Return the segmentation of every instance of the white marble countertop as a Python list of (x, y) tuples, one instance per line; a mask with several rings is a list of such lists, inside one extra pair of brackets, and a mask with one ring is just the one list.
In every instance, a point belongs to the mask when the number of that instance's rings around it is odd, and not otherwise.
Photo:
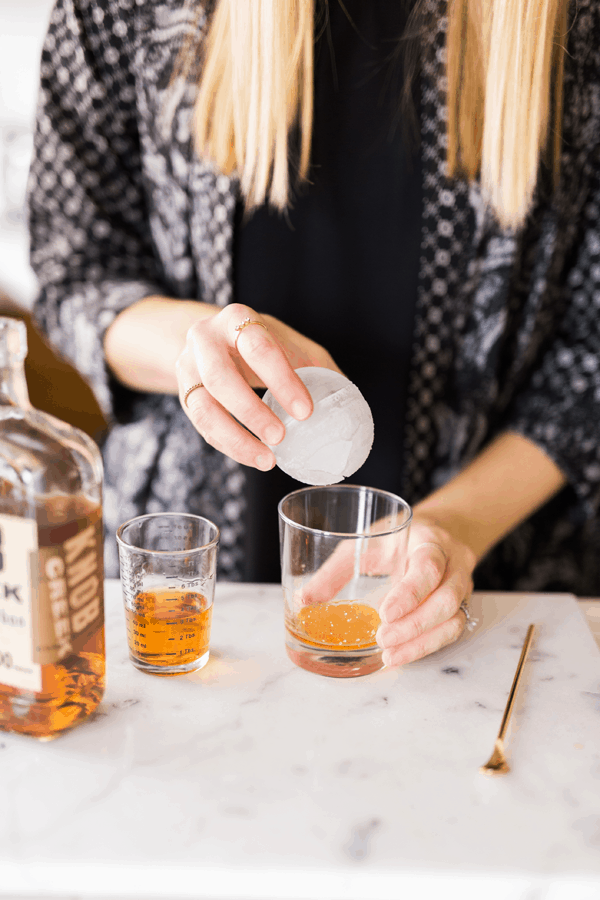
[[(278, 586), (218, 584), (214, 609), (211, 660), (205, 669), (193, 675), (162, 680), (136, 671), (128, 660), (119, 583), (107, 583), (107, 691), (96, 717), (50, 744), (0, 732), (0, 898), (205, 900), (430, 900), (431, 896), (452, 900), (597, 900), (600, 896), (600, 653), (575, 599), (562, 595), (475, 595), (485, 623), (459, 644), (401, 670), (384, 670), (361, 679), (329, 679), (295, 668), (285, 655), (281, 592)], [(491, 753), (529, 621), (539, 625), (508, 747), (512, 772), (503, 778), (488, 779), (477, 771)]]

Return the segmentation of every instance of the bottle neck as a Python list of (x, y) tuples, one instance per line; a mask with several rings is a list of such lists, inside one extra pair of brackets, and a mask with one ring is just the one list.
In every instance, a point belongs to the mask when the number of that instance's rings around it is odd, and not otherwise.
[(28, 392), (23, 361), (12, 360), (10, 364), (0, 365), (0, 407), (7, 406), (15, 406), (27, 409), (31, 408)]
[(31, 408), (29, 400), (24, 368), (24, 362), (27, 350), (27, 338), (26, 325), (22, 320), (10, 317), (0, 317), (0, 407), (13, 406), (29, 409)]

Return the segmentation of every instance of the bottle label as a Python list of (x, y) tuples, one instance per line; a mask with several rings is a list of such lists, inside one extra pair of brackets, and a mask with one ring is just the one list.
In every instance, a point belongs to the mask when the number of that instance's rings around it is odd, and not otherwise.
[(101, 509), (97, 508), (89, 514), (62, 525), (39, 529), (39, 582), (37, 595), (34, 599), (39, 627), (34, 647), (34, 661), (44, 664), (54, 664), (71, 654), (80, 652), (104, 622), (103, 589), (103, 549)]
[(0, 683), (22, 690), (38, 692), (42, 689), (41, 665), (34, 660), (33, 650), (36, 629), (35, 614), (31, 601), (36, 580), (37, 542), (37, 526), (36, 521), (0, 513)]
[(61, 525), (39, 528), (34, 520), (0, 514), (0, 683), (23, 690), (38, 692), (42, 691), (42, 665), (56, 664), (69, 655), (80, 652), (104, 622), (103, 594), (102, 523), (100, 508)]

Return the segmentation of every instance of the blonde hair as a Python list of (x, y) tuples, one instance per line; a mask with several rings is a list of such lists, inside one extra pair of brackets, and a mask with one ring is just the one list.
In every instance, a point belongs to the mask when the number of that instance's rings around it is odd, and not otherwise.
[[(563, 70), (568, 0), (448, 0), (447, 69), (448, 97), (448, 174), (481, 179), (483, 192), (504, 227), (521, 226), (531, 206), (541, 159), (547, 154), (550, 132), (554, 137), (551, 152), (555, 184), (559, 173)], [(291, 134), (299, 135), (298, 177), (303, 180), (308, 174), (313, 111), (313, 57), (315, 0), (218, 0), (208, 32), (194, 116), (195, 144), (200, 154), (213, 160), (222, 172), (238, 175), (247, 210), (267, 201), (282, 210), (290, 201), (289, 167)], [(424, 5), (421, 0), (412, 14), (415, 18)]]
[(207, 39), (205, 61), (194, 111), (194, 126), (196, 146), (201, 155), (209, 155), (226, 174), (237, 172), (247, 209), (259, 205), (268, 198), (275, 207), (284, 208), (289, 200), (289, 134), (296, 125), (300, 131), (299, 178), (306, 178), (309, 165), (313, 110), (313, 44), (314, 0), (218, 0)]
[(538, 177), (540, 159), (546, 157), (552, 169), (554, 184), (559, 182), (564, 61), (564, 41), (566, 37), (568, 0), (451, 0), (447, 46), (448, 102), (448, 170), (450, 175), (463, 174), (472, 179), (480, 175), (483, 193), (495, 210), (502, 225), (515, 228), (523, 223), (531, 206)]

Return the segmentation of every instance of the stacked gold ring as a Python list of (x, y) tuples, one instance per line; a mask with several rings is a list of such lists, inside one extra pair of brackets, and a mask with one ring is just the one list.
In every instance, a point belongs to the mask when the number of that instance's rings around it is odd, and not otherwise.
[(247, 317), (235, 327), (235, 331), (237, 332), (234, 345), (237, 352), (237, 343), (240, 335), (244, 328), (248, 327), (250, 325), (257, 325), (267, 330), (268, 330), (266, 325), (258, 320), (251, 319), (250, 317)]

